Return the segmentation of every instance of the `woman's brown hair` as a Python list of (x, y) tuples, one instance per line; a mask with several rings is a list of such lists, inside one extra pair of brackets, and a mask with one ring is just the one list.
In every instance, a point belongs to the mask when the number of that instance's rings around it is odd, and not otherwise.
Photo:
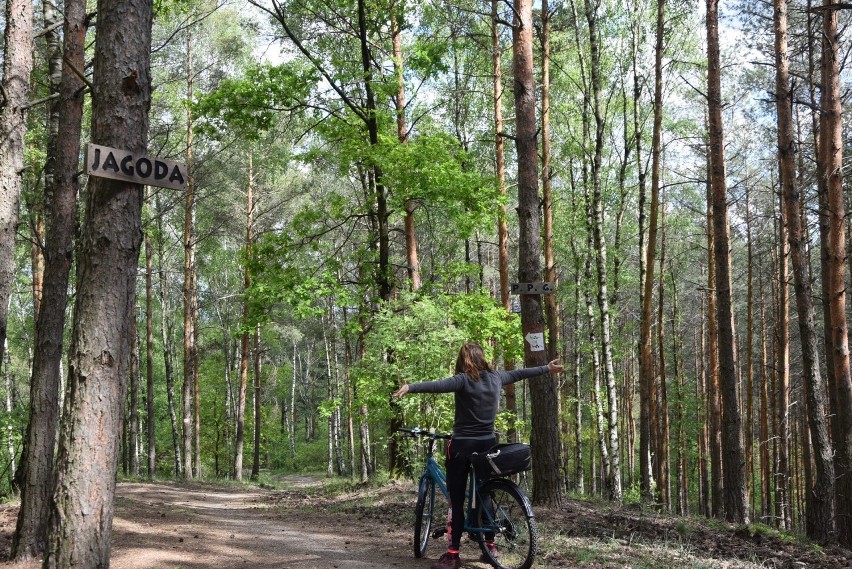
[(493, 369), (486, 359), (482, 347), (478, 344), (474, 342), (467, 342), (461, 348), (457, 360), (455, 369), (456, 373), (464, 373), (470, 376), (473, 380), (478, 381), (480, 378), (480, 371), (493, 371)]

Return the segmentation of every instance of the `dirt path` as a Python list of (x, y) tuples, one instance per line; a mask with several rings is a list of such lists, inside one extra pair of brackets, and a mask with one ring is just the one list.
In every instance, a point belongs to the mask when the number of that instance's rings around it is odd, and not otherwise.
[[(343, 512), (334, 523), (324, 511), (320, 517), (310, 504), (298, 505), (304, 494), (234, 487), (159, 483), (120, 483), (116, 495), (111, 564), (112, 569), (199, 569), (216, 568), (239, 569), (358, 569), (386, 567), (418, 569), (428, 567), (430, 562), (413, 558), (407, 536), (411, 532), (389, 531), (373, 523), (364, 526), (363, 520), (349, 520)], [(0, 528), (6, 547), (14, 526), (14, 518), (5, 509), (0, 515)], [(38, 563), (15, 565), (7, 563), (0, 566), (21, 569), (37, 569)], [(294, 481), (294, 489), (309, 483)]]
[[(119, 483), (116, 497), (111, 560), (111, 569), (427, 569), (446, 545), (443, 539), (432, 540), (425, 560), (412, 557), (412, 506), (416, 489), (412, 481), (388, 483), (378, 488), (360, 484), (347, 491), (326, 492), (317, 478), (290, 476), (275, 481), (286, 491), (245, 486), (192, 483)], [(568, 499), (561, 509), (536, 509), (541, 547), (534, 567), (544, 569), (622, 569), (626, 568), (695, 569), (846, 569), (852, 567), (852, 553), (836, 548), (824, 550), (755, 528), (745, 528), (693, 518), (676, 518), (628, 508), (621, 509)], [(17, 505), (0, 505), (0, 559), (7, 558), (16, 521)], [(463, 569), (488, 569), (487, 565), (478, 562), (478, 548), (465, 540), (462, 545)], [(0, 562), (0, 569), (40, 569), (40, 562), (16, 565)]]

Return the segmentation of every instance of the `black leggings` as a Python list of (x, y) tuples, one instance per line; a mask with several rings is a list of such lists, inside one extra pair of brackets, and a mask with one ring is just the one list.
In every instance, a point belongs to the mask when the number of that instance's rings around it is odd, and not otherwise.
[(467, 486), (470, 463), (470, 455), (475, 452), (481, 452), (489, 449), (496, 444), (496, 439), (492, 437), (487, 439), (451, 439), (447, 445), (446, 462), (447, 486), (450, 498), (451, 512), (451, 523), (449, 529), (449, 549), (458, 550), (463, 532), (465, 518), (464, 501)]

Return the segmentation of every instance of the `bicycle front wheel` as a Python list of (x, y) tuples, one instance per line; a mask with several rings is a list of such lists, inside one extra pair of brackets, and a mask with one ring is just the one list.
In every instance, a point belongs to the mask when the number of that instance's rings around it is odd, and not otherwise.
[(502, 569), (528, 569), (532, 566), (538, 545), (537, 529), (531, 505), (525, 494), (511, 481), (503, 479), (496, 479), (485, 482), (479, 491), (480, 499), (475, 514), (479, 527), (485, 529), (484, 535), (480, 535), (480, 546), (484, 555), (495, 568)]
[(416, 558), (420, 558), (424, 557), (428, 544), (431, 528), (435, 494), (435, 480), (426, 475), (420, 482), (415, 510), (414, 537), (414, 553)]

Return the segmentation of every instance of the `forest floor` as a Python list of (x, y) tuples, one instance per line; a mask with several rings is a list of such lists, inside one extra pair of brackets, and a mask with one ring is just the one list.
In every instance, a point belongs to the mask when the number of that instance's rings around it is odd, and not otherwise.
[[(397, 482), (378, 487), (354, 487), (347, 490), (326, 491), (320, 478), (291, 476), (281, 479), (276, 488), (199, 483), (121, 482), (116, 495), (111, 564), (112, 569), (352, 569), (375, 568), (426, 569), (445, 547), (444, 539), (433, 539), (426, 559), (415, 559), (412, 552), (412, 513), (415, 491), (412, 482)], [(552, 568), (638, 569), (785, 568), (852, 568), (852, 552), (836, 549), (822, 549), (767, 529), (741, 528), (698, 518), (669, 517), (629, 508), (616, 508), (569, 499), (560, 509), (536, 508), (542, 549), (533, 567)], [(0, 505), (0, 559), (7, 555), (15, 525), (16, 504)], [(485, 569), (489, 566), (473, 561), (480, 555), (474, 543), (461, 544), (465, 569)], [(0, 568), (37, 569), (40, 563), (13, 564), (0, 562)]]

